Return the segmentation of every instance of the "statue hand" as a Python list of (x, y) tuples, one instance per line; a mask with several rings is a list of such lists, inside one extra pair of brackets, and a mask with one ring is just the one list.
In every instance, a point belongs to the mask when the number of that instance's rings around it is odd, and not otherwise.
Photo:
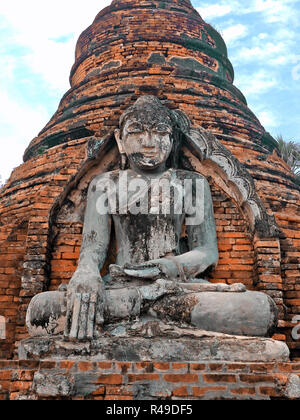
[(177, 278), (178, 274), (178, 268), (179, 264), (174, 263), (173, 259), (162, 258), (160, 259), (154, 260), (141, 264), (137, 265), (127, 264), (124, 267), (124, 272), (128, 275), (134, 277), (138, 277), (146, 279), (152, 279), (156, 280), (160, 278), (160, 279), (164, 279), (173, 280)]
[(104, 311), (104, 286), (100, 274), (87, 270), (82, 270), (78, 269), (74, 274), (68, 286), (67, 293), (67, 312), (65, 332), (65, 336), (71, 340), (89, 340), (93, 339), (95, 326), (97, 325), (101, 326), (104, 321), (103, 315)]
[(110, 265), (110, 273), (112, 278), (127, 277), (149, 279), (153, 280), (162, 277), (162, 272), (158, 264), (150, 262), (136, 265), (132, 264), (127, 264), (124, 266)]

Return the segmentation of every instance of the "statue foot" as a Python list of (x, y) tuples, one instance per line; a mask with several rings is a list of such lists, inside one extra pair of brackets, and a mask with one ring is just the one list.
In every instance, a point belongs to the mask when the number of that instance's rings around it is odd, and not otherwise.
[(26, 318), (26, 324), (28, 331), (31, 336), (36, 336), (57, 335), (63, 332), (65, 328), (67, 306), (66, 297), (66, 293), (56, 291), (52, 292), (47, 292), (36, 295), (31, 301), (28, 308)]

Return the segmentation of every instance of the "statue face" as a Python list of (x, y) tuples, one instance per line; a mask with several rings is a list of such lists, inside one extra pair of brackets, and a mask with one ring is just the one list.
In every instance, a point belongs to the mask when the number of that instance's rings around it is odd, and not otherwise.
[(123, 127), (120, 139), (120, 132), (119, 135), (119, 146), (121, 153), (125, 153), (133, 166), (143, 170), (154, 170), (165, 164), (171, 152), (173, 144), (172, 135), (172, 128), (171, 124), (168, 120), (164, 121), (154, 120), (145, 122), (138, 118), (132, 117), (133, 118), (128, 118)]

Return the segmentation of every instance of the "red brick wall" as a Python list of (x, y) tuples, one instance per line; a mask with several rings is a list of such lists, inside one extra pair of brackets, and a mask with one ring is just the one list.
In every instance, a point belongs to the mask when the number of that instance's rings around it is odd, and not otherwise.
[[(293, 399), (297, 396), (292, 393), (290, 384), (296, 379), (296, 375), (300, 378), (300, 363), (234, 363), (218, 362), (212, 363), (206, 362), (196, 363), (122, 362), (113, 361), (99, 362), (49, 361), (0, 361), (0, 400), (32, 399), (69, 400), (138, 400), (146, 398), (155, 400), (200, 399), (223, 399), (227, 400), (246, 399)], [(33, 380), (36, 373), (40, 374), (42, 387), (37, 387), (37, 381)], [(64, 383), (64, 392), (58, 390), (61, 383)], [(296, 399), (300, 399), (299, 393)]]
[(211, 274), (211, 281), (216, 282), (222, 282), (230, 284), (243, 282), (249, 290), (254, 289), (255, 279), (255, 260), (253, 242), (253, 236), (250, 231), (249, 222), (244, 217), (233, 200), (227, 197), (222, 191), (212, 184), (212, 191), (214, 207), (214, 211), (217, 229), (219, 254), (219, 262), (216, 270)]
[(2, 239), (0, 247), (0, 254), (3, 259), (0, 270), (0, 315), (5, 318), (6, 328), (6, 341), (0, 340), (0, 356), (9, 358), (11, 354), (11, 349), (14, 345), (16, 328), (19, 322), (19, 296), (21, 288), (21, 278), (23, 270), (24, 250), (24, 243), (26, 242), (28, 226), (27, 220), (20, 223), (16, 226), (10, 225), (3, 226), (1, 235)]
[[(283, 286), (284, 294), (284, 302), (286, 306), (286, 314), (285, 321), (282, 323), (283, 329), (287, 337), (288, 344), (296, 357), (300, 357), (300, 340), (296, 341), (292, 338), (291, 330), (300, 324), (300, 278), (299, 274), (300, 252), (300, 217), (295, 215), (277, 214), (277, 221), (281, 229), (281, 254), (282, 258), (281, 263), (281, 273), (284, 280)], [(293, 323), (293, 319), (298, 315), (298, 321)]]
[(15, 343), (28, 335), (24, 325), (27, 306), (33, 296), (47, 289), (49, 268), (48, 257), (50, 239), (49, 222), (52, 208), (80, 166), (86, 155), (86, 150), (82, 141), (76, 141), (66, 147), (56, 148), (48, 151), (45, 155), (41, 155), (17, 168), (13, 173), (8, 183), (0, 192), (0, 314), (6, 318), (6, 324), (7, 336), (6, 340), (0, 340), (0, 357), (5, 358), (12, 357)]
[(82, 223), (74, 222), (66, 222), (57, 224), (58, 234), (55, 242), (53, 245), (53, 251), (51, 261), (51, 269), (49, 290), (57, 290), (61, 284), (68, 284), (73, 274), (77, 267), (82, 237)]

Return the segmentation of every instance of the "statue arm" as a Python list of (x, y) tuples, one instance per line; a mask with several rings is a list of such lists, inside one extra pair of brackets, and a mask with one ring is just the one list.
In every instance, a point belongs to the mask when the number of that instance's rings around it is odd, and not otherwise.
[[(186, 253), (173, 257), (154, 261), (160, 264), (168, 277), (173, 278), (185, 276), (187, 279), (195, 277), (204, 272), (210, 267), (216, 265), (218, 261), (218, 253), (217, 238), (212, 199), (210, 188), (206, 179), (201, 177), (201, 182), (203, 182), (203, 194), (202, 198), (197, 205), (197, 211), (193, 214), (189, 213), (189, 224), (186, 225), (188, 239), (188, 243), (190, 251)], [(191, 216), (195, 222), (191, 223)], [(199, 216), (199, 222), (196, 220)], [(187, 215), (186, 220), (187, 223)]]
[(65, 332), (65, 337), (74, 340), (81, 339), (79, 340), (92, 339), (94, 336), (96, 326), (102, 327), (104, 321), (105, 286), (100, 275), (100, 270), (104, 263), (106, 257), (110, 236), (110, 227), (111, 223), (109, 214), (100, 215), (98, 211), (98, 203), (101, 193), (97, 187), (97, 183), (101, 181), (99, 177), (91, 182), (89, 189), (86, 212), (85, 216), (82, 247), (78, 266), (68, 286), (67, 295), (67, 310)]
[(97, 183), (101, 182), (101, 177), (98, 177), (91, 182), (89, 189), (83, 231), (83, 237), (79, 261), (77, 271), (87, 271), (99, 274), (105, 262), (107, 254), (110, 239), (111, 227), (111, 216), (108, 214), (100, 214), (97, 208), (98, 200), (102, 192), (97, 189)]
[(202, 208), (199, 213), (202, 221), (198, 224), (187, 224), (186, 229), (187, 229), (188, 243), (190, 251), (184, 254), (175, 257), (175, 261), (182, 267), (187, 278), (194, 277), (206, 271), (209, 267), (218, 265), (217, 264), (219, 256), (218, 252), (216, 228), (211, 192), (207, 180), (203, 178), (204, 201), (200, 204)]

